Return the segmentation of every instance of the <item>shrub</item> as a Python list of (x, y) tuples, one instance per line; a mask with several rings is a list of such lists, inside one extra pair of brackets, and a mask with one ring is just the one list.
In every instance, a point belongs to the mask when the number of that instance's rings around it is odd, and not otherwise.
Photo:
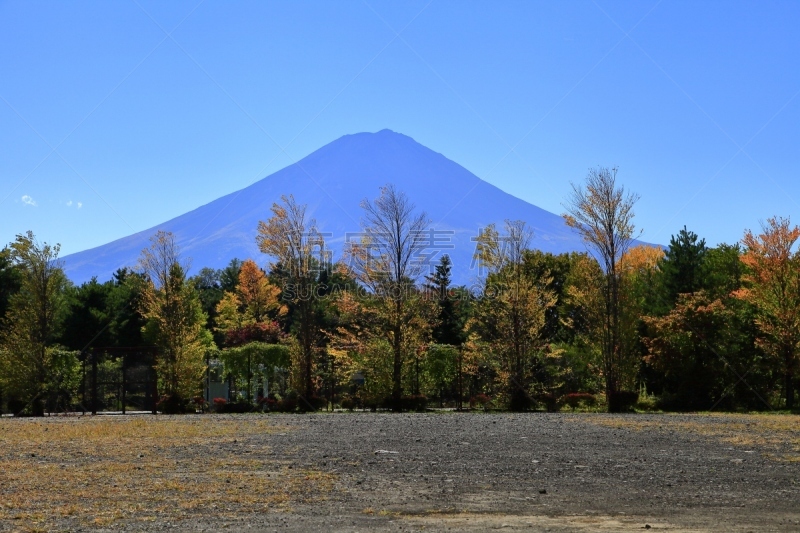
[(244, 413), (252, 411), (253, 407), (250, 403), (241, 401), (233, 402), (229, 402), (223, 398), (214, 398), (213, 401), (214, 407), (214, 411), (218, 413)]
[[(156, 408), (164, 414), (183, 414), (190, 411), (185, 402), (178, 394), (163, 395), (157, 403)], [(190, 412), (194, 412), (193, 407)]]
[(587, 407), (593, 407), (597, 405), (597, 398), (591, 393), (580, 392), (576, 393), (570, 393), (565, 396), (563, 400), (566, 405), (570, 406), (573, 411), (580, 406)]
[(215, 408), (218, 408), (227, 404), (227, 400), (225, 398), (217, 397), (212, 400)]
[(404, 410), (421, 412), (426, 410), (428, 400), (426, 396), (422, 394), (416, 394), (418, 395), (403, 396), (401, 399), (401, 408)]
[(297, 410), (298, 404), (297, 399), (287, 397), (276, 402), (274, 410), (278, 412), (293, 412)]
[(357, 405), (357, 403), (355, 399), (351, 397), (346, 397), (341, 400), (341, 407), (350, 411), (352, 411)]
[(270, 397), (261, 397), (258, 401), (259, 406), (266, 411), (271, 411), (275, 410), (277, 403), (277, 399)]
[(470, 398), (469, 404), (471, 409), (479, 407), (486, 411), (490, 408), (492, 401), (490, 397), (486, 394), (480, 393)]
[(208, 407), (208, 403), (202, 396), (198, 396), (192, 399), (196, 410), (200, 410), (201, 412), (205, 412), (205, 411)]
[(636, 391), (616, 391), (618, 392), (613, 392), (608, 395), (608, 411), (611, 413), (617, 413), (632, 412), (634, 406), (638, 400), (640, 394)]
[(639, 398), (635, 405), (635, 409), (642, 411), (654, 411), (658, 409), (658, 400), (655, 396), (651, 395), (644, 394), (640, 394)]
[[(306, 409), (310, 409), (312, 408), (318, 410), (322, 410), (327, 408), (328, 404), (327, 398), (324, 398), (315, 395), (308, 399), (308, 403), (302, 402)], [(310, 404), (310, 408), (308, 404)]]
[(8, 413), (17, 416), (25, 416), (28, 405), (26, 401), (16, 398), (9, 398), (7, 404), (7, 409)]
[(540, 393), (535, 396), (535, 400), (539, 403), (543, 405), (548, 412), (557, 412), (560, 408), (559, 397), (553, 393)]
[(254, 411), (254, 406), (250, 403), (246, 401), (238, 401), (236, 402), (231, 402), (226, 405), (224, 412), (229, 413), (246, 413)]
[[(521, 412), (529, 410), (532, 407), (534, 403), (531, 398), (528, 394), (511, 394), (510, 401), (508, 407), (510, 411), (517, 412)], [(535, 401), (540, 401), (537, 397)]]
[[(426, 396), (421, 394), (416, 395), (410, 395), (402, 396), (400, 400), (400, 408), (404, 411), (423, 411), (426, 409), (428, 400)], [(391, 409), (394, 407), (394, 402), (393, 397), (389, 396), (384, 398), (380, 405), (384, 408)]]

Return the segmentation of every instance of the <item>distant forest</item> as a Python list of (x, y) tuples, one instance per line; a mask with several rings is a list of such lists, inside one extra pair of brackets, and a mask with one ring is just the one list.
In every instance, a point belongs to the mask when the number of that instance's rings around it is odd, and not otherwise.
[[(635, 244), (634, 208), (638, 197), (617, 184), (616, 169), (596, 168), (565, 198), (565, 222), (582, 236), (590, 253), (549, 254), (536, 250), (536, 236), (524, 221), (496, 221), (478, 234), (475, 258), (481, 274), (482, 290), (452, 285), (449, 256), (426, 254), (429, 221), (400, 190), (388, 184), (375, 200), (363, 202), (362, 235), (334, 262), (325, 252), (324, 237), (291, 195), (274, 204), (252, 233), (263, 257), (235, 259), (224, 269), (202, 268), (192, 277), (171, 233), (154, 234), (135, 269), (119, 269), (111, 280), (71, 284), (58, 261), (59, 246), (42, 243), (29, 231), (0, 251), (0, 407), (7, 413), (40, 415), (46, 412), (75, 410), (85, 397), (87, 356), (98, 349), (150, 347), (161, 412), (346, 409), (419, 410), (436, 407), (525, 410), (777, 410), (795, 410), (797, 354), (800, 341), (800, 255), (795, 248), (800, 229), (785, 218), (768, 218), (757, 232), (744, 231), (741, 242), (709, 247), (701, 237), (683, 226), (665, 248)], [(211, 373), (230, 384), (231, 398), (208, 398), (204, 390)], [(254, 383), (270, 382), (268, 395), (253, 393)]]

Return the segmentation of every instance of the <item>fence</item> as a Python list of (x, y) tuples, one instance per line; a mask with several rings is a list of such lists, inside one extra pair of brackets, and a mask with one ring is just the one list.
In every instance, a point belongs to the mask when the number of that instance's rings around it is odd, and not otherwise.
[(130, 348), (112, 347), (96, 347), (82, 354), (82, 377), (80, 391), (82, 412), (89, 410), (93, 414), (112, 411), (125, 414), (129, 411), (144, 411), (156, 414), (158, 400), (157, 379), (154, 367), (157, 352), (155, 347), (134, 347)]

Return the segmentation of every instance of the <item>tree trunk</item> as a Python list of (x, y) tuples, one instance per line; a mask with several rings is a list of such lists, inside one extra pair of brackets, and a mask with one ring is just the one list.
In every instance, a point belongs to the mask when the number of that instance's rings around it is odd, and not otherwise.
[(402, 396), (402, 325), (400, 322), (402, 303), (398, 301), (396, 305), (396, 312), (394, 332), (394, 344), (393, 348), (394, 353), (393, 376), (392, 405), (393, 412), (402, 412), (401, 400)]
[(311, 403), (315, 392), (314, 388), (312, 366), (313, 368), (314, 344), (312, 334), (313, 321), (314, 317), (311, 307), (311, 302), (307, 300), (302, 300), (300, 304), (301, 306), (301, 326), (300, 333), (303, 352), (303, 380), (304, 386), (305, 402), (301, 402), (304, 409), (314, 409)]

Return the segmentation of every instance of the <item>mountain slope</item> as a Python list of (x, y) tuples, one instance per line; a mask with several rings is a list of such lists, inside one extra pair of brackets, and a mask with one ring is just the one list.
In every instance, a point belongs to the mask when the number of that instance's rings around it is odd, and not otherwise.
[(321, 230), (329, 234), (326, 240), (336, 260), (349, 233), (351, 239), (359, 232), (362, 213), (359, 203), (365, 198), (373, 199), (378, 196), (380, 186), (391, 183), (407, 194), (418, 209), (426, 211), (436, 231), (454, 232), (452, 237), (436, 232), (436, 238), (452, 239), (438, 254), (449, 253), (453, 261), (453, 278), (456, 283), (471, 283), (479, 273), (471, 267), (475, 244), (472, 240), (481, 228), (492, 222), (502, 225), (504, 219), (524, 219), (534, 230), (533, 247), (555, 253), (585, 250), (584, 246), (577, 234), (565, 225), (562, 218), (517, 198), (480, 179), (461, 166), (404, 135), (386, 129), (376, 133), (360, 133), (339, 138), (301, 160), (239, 191), (230, 194), (157, 226), (98, 247), (64, 257), (66, 273), (77, 284), (96, 276), (102, 281), (109, 278), (117, 268), (135, 266), (139, 253), (147, 244), (147, 239), (159, 229), (175, 233), (184, 256), (192, 257), (193, 273), (205, 266), (221, 269), (233, 258), (254, 258), (260, 265), (269, 261), (255, 246), (257, 221), (269, 218), (269, 207), (284, 194), (293, 194), (298, 202), (308, 204), (308, 214), (316, 219)]

